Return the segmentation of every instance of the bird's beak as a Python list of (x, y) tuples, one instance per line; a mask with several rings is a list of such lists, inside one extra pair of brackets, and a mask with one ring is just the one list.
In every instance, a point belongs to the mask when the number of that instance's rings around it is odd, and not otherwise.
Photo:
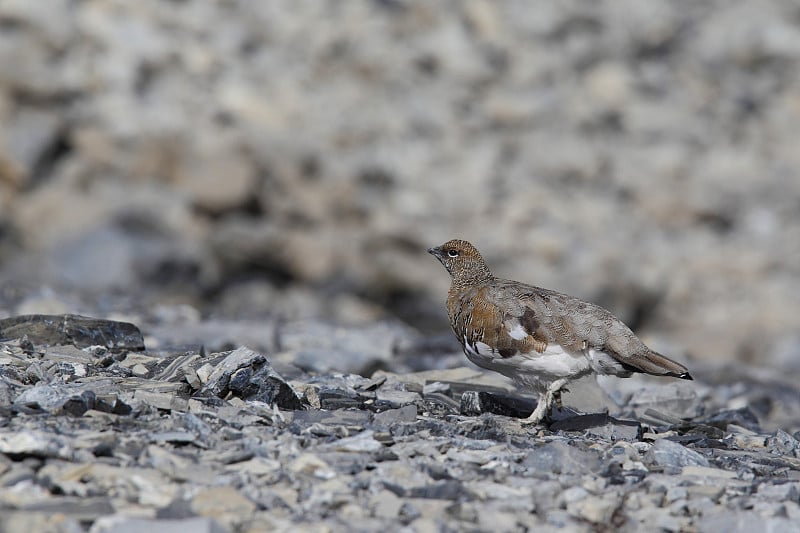
[(442, 256), (442, 252), (441, 247), (432, 247), (427, 250), (428, 253), (440, 259), (441, 259)]
[(426, 250), (432, 255), (443, 265), (445, 265), (444, 259), (445, 255), (443, 250), (441, 246), (433, 247)]

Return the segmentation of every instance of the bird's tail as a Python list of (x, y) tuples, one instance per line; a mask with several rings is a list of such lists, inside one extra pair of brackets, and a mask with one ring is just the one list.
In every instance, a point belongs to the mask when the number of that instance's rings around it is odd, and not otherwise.
[(654, 351), (650, 350), (648, 352), (636, 359), (636, 366), (641, 371), (645, 373), (655, 375), (677, 377), (682, 379), (693, 380), (687, 368), (683, 365), (673, 360)]

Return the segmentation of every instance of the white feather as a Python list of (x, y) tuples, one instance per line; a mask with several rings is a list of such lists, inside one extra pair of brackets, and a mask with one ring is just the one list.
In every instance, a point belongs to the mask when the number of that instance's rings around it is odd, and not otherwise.
[(483, 342), (478, 342), (472, 345), (465, 340), (466, 354), (469, 359), (478, 366), (498, 372), (510, 378), (520, 386), (539, 392), (546, 390), (549, 385), (558, 379), (576, 379), (587, 374), (593, 369), (593, 365), (583, 351), (569, 352), (559, 345), (551, 344), (542, 352), (518, 353), (510, 357), (502, 357)]
[(512, 328), (508, 328), (508, 323), (506, 323), (507, 329), (508, 329), (508, 333), (510, 337), (516, 340), (523, 340), (527, 338), (529, 334), (523, 327), (520, 323), (515, 323)]
[(612, 375), (621, 374), (630, 374), (630, 372), (625, 370), (621, 363), (605, 352), (594, 349), (588, 349), (588, 358), (591, 363), (592, 369), (597, 373), (601, 375), (606, 374)]

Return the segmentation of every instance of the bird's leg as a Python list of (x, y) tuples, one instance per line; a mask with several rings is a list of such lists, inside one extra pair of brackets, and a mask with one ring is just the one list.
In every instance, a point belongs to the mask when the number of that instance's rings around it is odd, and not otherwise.
[(542, 421), (548, 411), (553, 398), (551, 392), (547, 391), (540, 394), (538, 400), (536, 407), (529, 417), (521, 420), (521, 424), (528, 424), (535, 425)]
[(552, 405), (555, 400), (560, 410), (561, 408), (561, 392), (566, 390), (564, 387), (568, 381), (567, 379), (559, 379), (550, 384), (545, 392), (539, 394), (538, 402), (536, 407), (532, 414), (526, 419), (521, 420), (523, 424), (537, 424), (543, 420), (547, 414), (552, 415)]

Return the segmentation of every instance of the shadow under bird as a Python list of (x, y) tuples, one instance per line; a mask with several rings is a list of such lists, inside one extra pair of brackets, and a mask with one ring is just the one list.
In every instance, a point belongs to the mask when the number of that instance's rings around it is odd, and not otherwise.
[(451, 326), (468, 359), (480, 367), (495, 371), (510, 378), (518, 388), (538, 393), (537, 407), (525, 422), (535, 424), (540, 422), (550, 410), (554, 401), (560, 404), (560, 393), (569, 382), (590, 374), (630, 377), (634, 372), (693, 380), (686, 367), (648, 348), (624, 323), (602, 307), (559, 292), (495, 277), (476, 248), (465, 240), (451, 240), (428, 251), (440, 261), (452, 277), (447, 299), (447, 308)]

